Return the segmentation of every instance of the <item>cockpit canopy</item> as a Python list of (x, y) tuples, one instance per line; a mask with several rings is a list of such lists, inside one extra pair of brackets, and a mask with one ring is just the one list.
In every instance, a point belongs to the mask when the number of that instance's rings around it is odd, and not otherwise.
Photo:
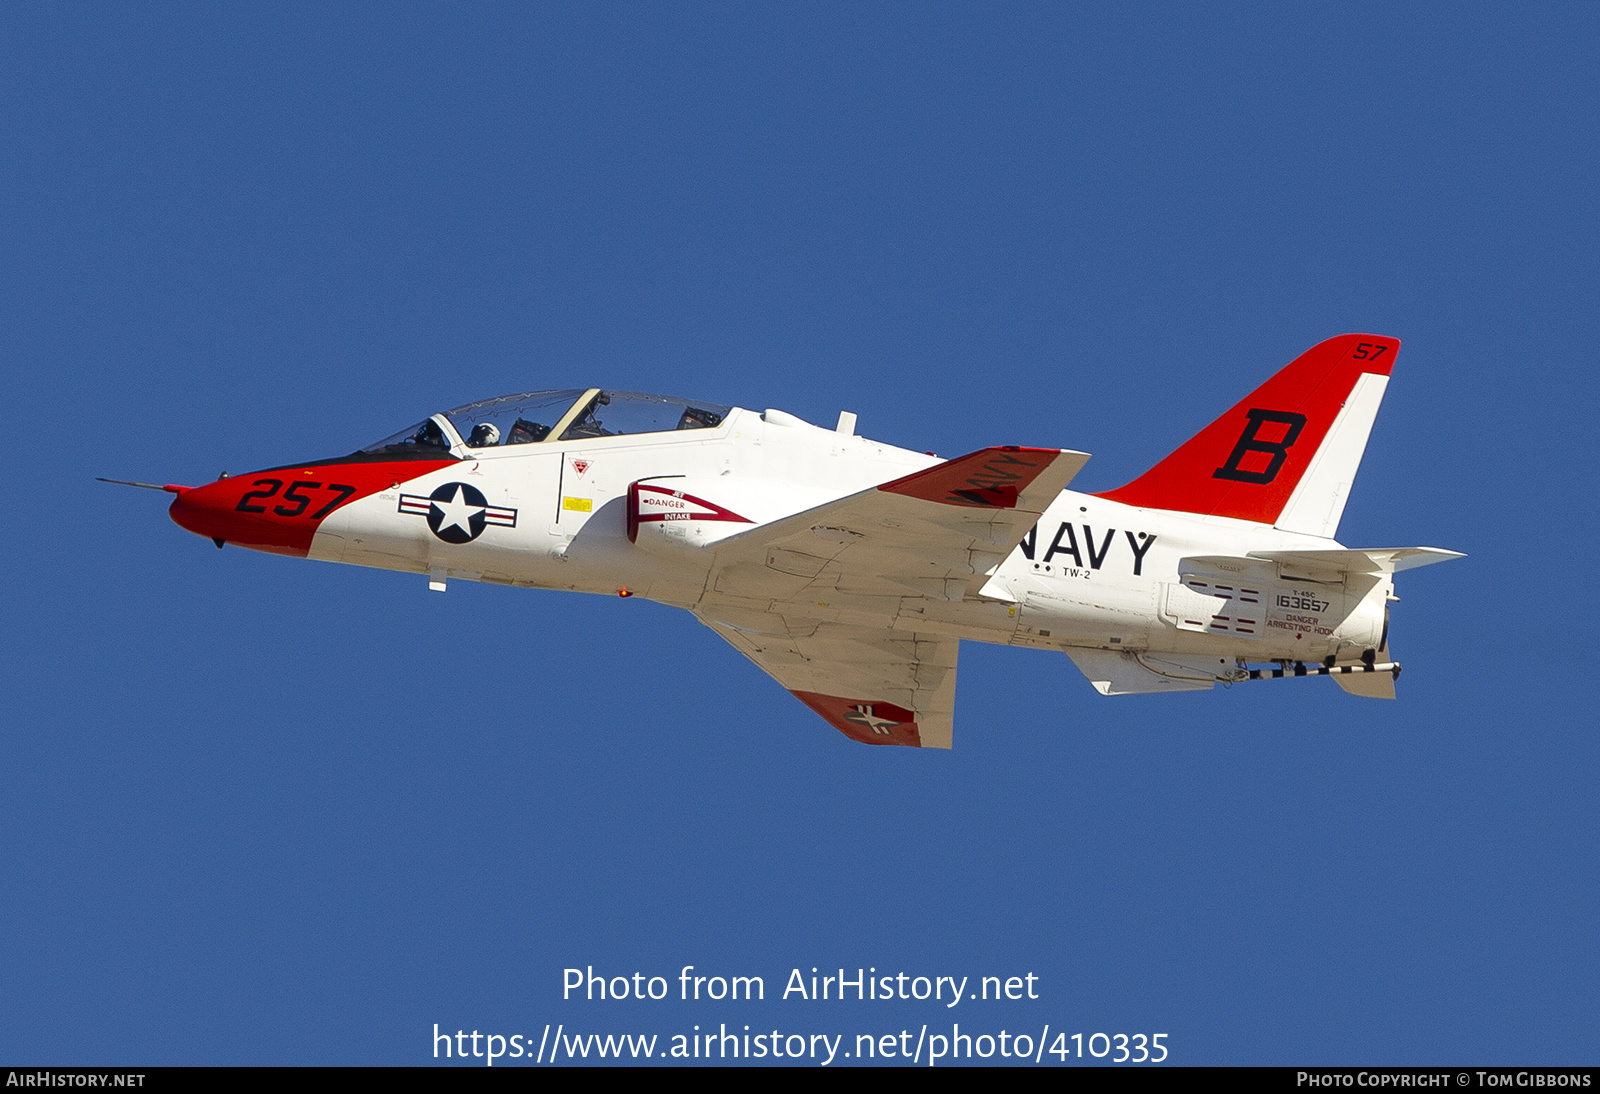
[[(524, 393), (471, 403), (440, 414), (361, 450), (360, 455), (379, 459), (448, 458), (458, 453), (457, 442), (471, 451), (514, 445), (599, 438), (690, 429), (716, 428), (731, 410), (726, 406), (650, 394), (592, 389), (569, 389)], [(457, 437), (450, 437), (439, 419), (446, 421)]]

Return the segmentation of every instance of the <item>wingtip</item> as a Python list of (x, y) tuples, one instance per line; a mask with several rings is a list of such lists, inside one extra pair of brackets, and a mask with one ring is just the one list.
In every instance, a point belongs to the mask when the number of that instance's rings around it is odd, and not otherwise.
[[(946, 505), (983, 508), (1017, 508), (1023, 496), (1041, 478), (1051, 488), (1046, 492), (1052, 497), (1070, 481), (1088, 458), (1088, 454), (1056, 448), (1040, 448), (1012, 445), (981, 449), (880, 485), (879, 490)], [(1065, 459), (1064, 468), (1056, 468)]]

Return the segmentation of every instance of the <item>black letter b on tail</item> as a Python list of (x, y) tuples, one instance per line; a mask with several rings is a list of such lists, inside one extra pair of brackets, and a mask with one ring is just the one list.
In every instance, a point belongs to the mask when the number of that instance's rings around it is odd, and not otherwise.
[[(1294, 444), (1307, 421), (1306, 416), (1296, 413), (1251, 408), (1247, 412), (1247, 422), (1244, 430), (1225, 464), (1213, 471), (1213, 478), (1256, 484), (1268, 484), (1276, 477), (1287, 457), (1288, 449)], [(1252, 453), (1269, 457), (1264, 469), (1250, 470), (1240, 467), (1243, 460)], [(1263, 426), (1268, 424), (1284, 426), (1283, 436), (1277, 440), (1266, 440), (1259, 437)], [(1253, 460), (1251, 464), (1258, 464), (1260, 460)]]

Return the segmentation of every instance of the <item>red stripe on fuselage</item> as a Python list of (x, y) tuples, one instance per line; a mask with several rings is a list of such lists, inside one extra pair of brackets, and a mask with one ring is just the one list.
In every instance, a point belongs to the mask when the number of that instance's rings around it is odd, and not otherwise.
[(277, 469), (223, 479), (181, 492), (174, 500), (168, 512), (178, 525), (199, 535), (263, 551), (305, 558), (320, 522), (345, 505), (458, 462), (448, 459), (381, 462), (334, 463)]

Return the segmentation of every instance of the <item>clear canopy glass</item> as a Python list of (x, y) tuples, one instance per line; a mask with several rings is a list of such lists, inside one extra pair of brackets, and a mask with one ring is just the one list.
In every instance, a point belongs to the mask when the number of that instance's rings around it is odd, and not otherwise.
[(429, 459), (451, 459), (448, 441), (442, 429), (430, 418), (360, 450), (356, 456), (385, 460)]
[[(731, 407), (652, 394), (602, 390), (584, 399), (591, 389), (566, 389), (519, 394), (478, 401), (447, 411), (444, 415), (469, 449), (483, 449), (556, 440), (566, 441), (692, 429), (715, 428), (722, 423)], [(447, 433), (431, 418), (361, 450), (357, 455), (381, 459), (447, 458), (451, 455)], [(584, 400), (557, 438), (551, 434), (580, 402)]]
[(560, 441), (690, 429), (713, 428), (721, 424), (731, 408), (716, 404), (693, 402), (679, 398), (634, 392), (602, 391), (595, 395), (563, 431)]
[(448, 418), (469, 448), (482, 448), (539, 442), (545, 440), (576, 400), (584, 394), (585, 388), (525, 393), (479, 401), (445, 412)]

